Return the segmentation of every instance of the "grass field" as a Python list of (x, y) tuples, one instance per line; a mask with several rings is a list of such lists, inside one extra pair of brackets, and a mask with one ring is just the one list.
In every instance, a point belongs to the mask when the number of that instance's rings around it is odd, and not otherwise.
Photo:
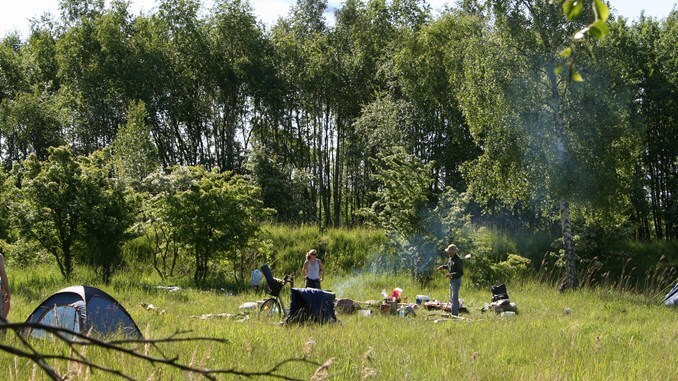
[[(238, 313), (241, 303), (264, 298), (253, 293), (231, 295), (218, 291), (184, 289), (174, 292), (122, 281), (118, 277), (111, 286), (96, 285), (119, 300), (133, 317), (146, 337), (156, 339), (172, 336), (179, 331), (191, 331), (183, 336), (224, 338), (226, 343), (188, 342), (157, 345), (165, 356), (178, 356), (179, 362), (196, 367), (230, 370), (217, 379), (275, 379), (275, 375), (291, 379), (309, 380), (324, 363), (324, 368), (316, 374), (317, 379), (348, 380), (438, 380), (447, 379), (488, 380), (675, 380), (678, 355), (678, 311), (660, 305), (659, 301), (636, 295), (603, 289), (558, 293), (554, 287), (528, 282), (507, 285), (509, 294), (520, 310), (518, 316), (506, 317), (479, 311), (492, 298), (489, 290), (462, 286), (461, 296), (470, 312), (461, 320), (446, 320), (440, 311), (420, 311), (414, 319), (375, 313), (370, 317), (338, 314), (338, 324), (281, 325), (253, 314)], [(381, 291), (400, 286), (412, 302), (417, 294), (427, 294), (433, 299), (446, 300), (448, 292), (445, 279), (436, 280), (429, 289), (420, 289), (405, 276), (365, 274), (338, 278), (329, 277), (323, 286), (335, 292), (338, 298), (350, 298), (357, 301), (381, 300)], [(10, 322), (23, 322), (42, 300), (67, 284), (55, 276), (38, 276), (38, 271), (12, 272), (14, 289)], [(165, 366), (155, 365), (94, 348), (86, 348), (86, 355), (90, 360), (124, 372), (139, 380), (191, 380), (202, 378)], [(28, 360), (0, 351), (0, 372), (5, 380), (40, 380), (48, 378)], [(61, 374), (77, 380), (109, 380), (112, 375), (63, 362), (49, 361)], [(36, 343), (42, 352), (63, 353), (65, 349), (49, 340)], [(21, 342), (9, 331), (2, 344), (21, 348)], [(228, 317), (200, 318), (201, 314), (232, 314)], [(147, 346), (137, 350), (160, 356), (157, 350)], [(238, 373), (271, 373), (267, 376), (247, 377)], [(151, 304), (165, 311), (147, 310), (141, 304)], [(289, 292), (282, 296), (289, 305)]]

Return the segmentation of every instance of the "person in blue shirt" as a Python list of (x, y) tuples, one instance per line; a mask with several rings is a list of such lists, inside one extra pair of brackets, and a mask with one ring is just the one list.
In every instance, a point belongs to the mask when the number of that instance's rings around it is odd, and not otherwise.
[(450, 291), (451, 313), (454, 317), (459, 315), (459, 291), (461, 286), (463, 273), (463, 263), (462, 258), (458, 255), (459, 251), (455, 244), (450, 244), (445, 250), (448, 255), (448, 264), (444, 265), (438, 266), (437, 270), (446, 270), (446, 277), (450, 278)]

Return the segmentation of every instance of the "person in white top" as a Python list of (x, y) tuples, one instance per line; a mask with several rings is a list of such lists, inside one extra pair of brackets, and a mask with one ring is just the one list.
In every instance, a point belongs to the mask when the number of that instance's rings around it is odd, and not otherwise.
[(317, 252), (315, 249), (311, 249), (306, 255), (306, 259), (303, 265), (302, 272), (304, 276), (306, 281), (305, 286), (308, 288), (312, 288), (321, 289), (321, 282), (324, 278), (325, 271), (324, 266), (321, 260), (317, 258)]

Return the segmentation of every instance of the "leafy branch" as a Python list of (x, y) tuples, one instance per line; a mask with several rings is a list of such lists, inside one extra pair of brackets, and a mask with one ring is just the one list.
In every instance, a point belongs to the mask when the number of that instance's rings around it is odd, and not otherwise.
[[(132, 376), (120, 370), (108, 367), (87, 359), (82, 349), (86, 347), (97, 347), (156, 365), (164, 366), (199, 375), (209, 380), (217, 380), (217, 375), (235, 375), (243, 377), (265, 377), (286, 380), (298, 380), (280, 373), (280, 369), (285, 365), (291, 363), (305, 363), (314, 365), (318, 364), (305, 358), (293, 358), (282, 360), (267, 370), (256, 372), (251, 372), (234, 369), (217, 369), (213, 370), (200, 368), (181, 363), (178, 357), (170, 357), (163, 354), (157, 344), (164, 343), (173, 343), (190, 341), (201, 342), (214, 342), (222, 344), (229, 342), (224, 339), (205, 337), (181, 337), (190, 331), (178, 331), (169, 337), (160, 339), (129, 339), (106, 341), (91, 337), (81, 333), (64, 328), (34, 323), (9, 323), (0, 325), (0, 335), (12, 330), (23, 346), (22, 348), (0, 343), (0, 352), (5, 352), (32, 361), (42, 369), (52, 380), (63, 381), (68, 377), (62, 375), (48, 363), (61, 362), (78, 364), (130, 381), (135, 380)], [(57, 339), (67, 345), (70, 350), (68, 355), (47, 353), (37, 350), (27, 337), (21, 333), (27, 329), (39, 329), (52, 334)], [(161, 354), (157, 356), (141, 353), (137, 349), (151, 345)]]
[[(576, 48), (584, 43), (587, 37), (591, 37), (596, 40), (601, 40), (610, 32), (607, 23), (610, 13), (607, 5), (601, 0), (591, 0), (591, 7), (594, 17), (594, 21), (581, 29), (577, 30), (572, 37), (572, 41), (568, 47), (562, 50), (559, 54), (561, 58), (565, 59), (568, 69), (568, 76), (570, 81), (583, 82), (583, 77), (574, 69), (574, 60)], [(565, 0), (562, 6), (564, 14), (568, 21), (573, 21), (579, 19), (584, 12), (584, 0)], [(563, 70), (563, 65), (558, 65), (554, 70), (557, 75), (561, 74)], [(553, 3), (557, 0), (550, 0)]]

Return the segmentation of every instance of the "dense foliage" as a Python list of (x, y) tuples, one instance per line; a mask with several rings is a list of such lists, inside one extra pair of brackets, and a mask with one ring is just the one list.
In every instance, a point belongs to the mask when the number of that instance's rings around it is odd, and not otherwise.
[[(566, 1), (564, 8), (547, 0), (465, 0), (435, 15), (425, 1), (347, 0), (336, 11), (333, 24), (323, 18), (328, 6), (324, 0), (299, 0), (288, 15), (269, 28), (259, 24), (246, 0), (218, 0), (211, 9), (202, 9), (198, 0), (161, 0), (153, 13), (133, 15), (124, 1), (67, 0), (60, 2), (61, 16), (34, 20), (27, 41), (12, 33), (0, 39), (0, 186), (0, 235), (17, 262), (30, 263), (22, 254), (39, 252), (52, 255), (66, 279), (72, 274), (74, 260), (95, 267), (106, 280), (122, 262), (120, 250), (126, 243), (149, 255), (159, 276), (174, 276), (190, 257), (195, 282), (208, 281), (212, 264), (231, 269), (233, 278), (240, 281), (271, 243), (262, 237), (259, 225), (263, 220), (329, 229), (375, 224), (388, 238), (374, 262), (384, 268), (410, 271), (414, 277), (426, 282), (431, 265), (446, 242), (453, 238), (467, 252), (485, 252), (474, 234), (484, 227), (504, 237), (539, 237), (540, 243), (504, 251), (492, 260), (505, 262), (507, 254), (519, 254), (535, 261), (616, 263), (629, 252), (621, 243), (678, 239), (677, 167), (678, 11), (661, 20), (643, 17), (633, 22), (610, 15), (601, 0), (592, 0), (596, 17), (577, 22), (580, 2)], [(582, 29), (600, 39), (571, 40)], [(349, 259), (346, 264), (366, 264), (371, 261)]]

